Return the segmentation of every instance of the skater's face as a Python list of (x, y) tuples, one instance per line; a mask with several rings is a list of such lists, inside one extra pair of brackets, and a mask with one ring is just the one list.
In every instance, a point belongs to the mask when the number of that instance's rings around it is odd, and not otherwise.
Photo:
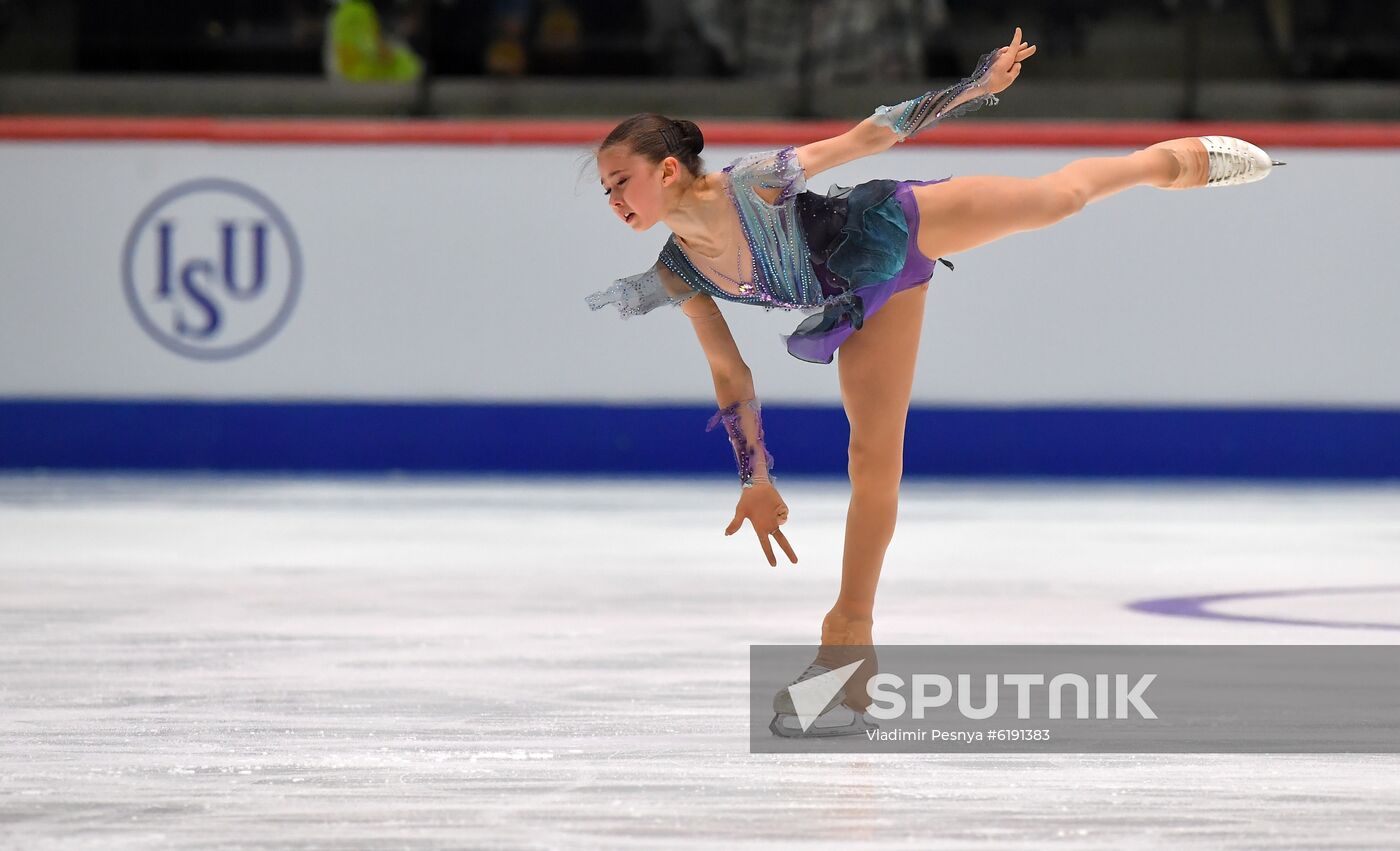
[(657, 163), (651, 163), (622, 144), (600, 150), (597, 159), (599, 177), (609, 208), (622, 222), (635, 231), (646, 231), (661, 219), (665, 208), (666, 191), (675, 184), (680, 174), (681, 166), (675, 157), (667, 157)]

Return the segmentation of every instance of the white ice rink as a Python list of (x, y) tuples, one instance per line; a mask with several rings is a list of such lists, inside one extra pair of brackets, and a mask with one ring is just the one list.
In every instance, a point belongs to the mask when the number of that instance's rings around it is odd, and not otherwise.
[[(799, 565), (768, 566), (750, 529), (724, 537), (739, 488), (730, 479), (595, 481), (558, 479), (109, 477), (53, 475), (0, 477), (0, 843), (5, 849), (258, 848), (1024, 848), (1371, 848), (1400, 846), (1400, 757), (1385, 755), (749, 755), (747, 734), (748, 644), (812, 643), (837, 585), (847, 490), (844, 481), (780, 479)], [(874, 634), (879, 643), (1395, 644), (1400, 635), (1400, 485), (1328, 486), (907, 482), (897, 531), (885, 564)], [(1141, 601), (1220, 594), (1256, 596), (1175, 605), (1180, 614), (1151, 614), (1130, 607)]]

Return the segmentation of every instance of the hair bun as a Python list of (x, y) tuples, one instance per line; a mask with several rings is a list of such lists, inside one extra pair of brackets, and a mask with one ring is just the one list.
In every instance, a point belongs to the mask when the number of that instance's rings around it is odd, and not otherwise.
[(694, 122), (684, 119), (673, 119), (672, 124), (677, 130), (683, 144), (697, 154), (703, 150), (704, 144), (704, 138), (699, 128)]

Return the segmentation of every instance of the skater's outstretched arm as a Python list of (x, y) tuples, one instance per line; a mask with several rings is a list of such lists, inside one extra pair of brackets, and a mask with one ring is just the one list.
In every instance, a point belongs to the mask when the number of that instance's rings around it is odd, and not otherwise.
[(864, 120), (846, 133), (797, 147), (795, 153), (807, 179), (821, 172), (860, 158), (885, 151), (894, 145), (897, 139), (889, 130), (876, 122), (873, 116)]
[(725, 531), (726, 536), (738, 530), (746, 517), (755, 530), (767, 560), (773, 567), (777, 564), (769, 537), (774, 538), (793, 564), (797, 562), (795, 551), (778, 527), (788, 521), (788, 509), (773, 483), (770, 468), (774, 460), (765, 447), (760, 405), (756, 397), (752, 373), (742, 358), (725, 319), (712, 297), (701, 292), (684, 303), (681, 308), (691, 320), (710, 367), (719, 408), (707, 426), (707, 432), (722, 424), (731, 444), (738, 467), (742, 489), (734, 517)]
[(894, 106), (881, 106), (872, 115), (844, 134), (798, 147), (795, 153), (808, 179), (820, 172), (871, 154), (879, 153), (945, 119), (957, 116), (997, 102), (995, 95), (1010, 86), (1019, 75), (1022, 61), (1035, 53), (1037, 47), (1021, 41), (1021, 30), (1017, 26), (1010, 44), (982, 56), (971, 76), (943, 90), (931, 91)]

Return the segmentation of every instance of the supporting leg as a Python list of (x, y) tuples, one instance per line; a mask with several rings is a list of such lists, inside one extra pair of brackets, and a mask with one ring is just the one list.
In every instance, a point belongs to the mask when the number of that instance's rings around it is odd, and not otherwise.
[(927, 284), (898, 293), (838, 350), (838, 369), (843, 403), (851, 426), (848, 466), (852, 489), (846, 524), (840, 593), (822, 624), (822, 649), (817, 663), (835, 668), (860, 658), (868, 661), (847, 684), (847, 704), (861, 711), (870, 704), (865, 685), (876, 670), (872, 633), (874, 600), (886, 550), (894, 535), (902, 470), (905, 427), (927, 294)]

